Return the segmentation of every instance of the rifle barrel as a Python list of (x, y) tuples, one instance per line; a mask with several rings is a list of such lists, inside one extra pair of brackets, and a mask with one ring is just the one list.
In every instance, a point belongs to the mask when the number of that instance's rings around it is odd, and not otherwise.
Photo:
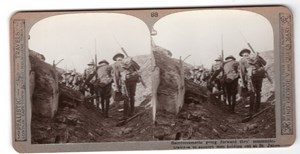
[(249, 42), (247, 42), (247, 44), (252, 52), (255, 53), (256, 53)]
[[(223, 43), (223, 33), (221, 36), (221, 46), (222, 50), (221, 51), (221, 57), (222, 55), (221, 59), (222, 57), (222, 63), (225, 63), (224, 62), (224, 56)], [(225, 64), (223, 64), (223, 65), (224, 65)]]
[(127, 58), (128, 57), (129, 57), (126, 51), (123, 47), (120, 47), (123, 52)]
[(97, 67), (97, 50), (96, 39), (94, 40), (95, 42), (94, 46), (95, 44), (95, 67)]

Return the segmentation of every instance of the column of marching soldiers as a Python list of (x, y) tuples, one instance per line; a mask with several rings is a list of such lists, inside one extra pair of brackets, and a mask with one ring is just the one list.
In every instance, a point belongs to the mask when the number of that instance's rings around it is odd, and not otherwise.
[[(102, 115), (107, 118), (109, 118), (110, 99), (113, 97), (114, 101), (117, 102), (123, 101), (123, 117), (120, 118), (120, 120), (124, 120), (130, 117), (134, 114), (135, 94), (137, 82), (144, 84), (139, 73), (140, 66), (131, 58), (125, 52), (126, 58), (123, 53), (118, 53), (114, 55), (112, 59), (116, 62), (110, 65), (108, 61), (104, 59), (98, 62), (98, 64), (93, 60), (87, 64), (89, 66), (84, 71), (83, 75), (79, 74), (74, 71), (67, 71), (62, 75), (63, 79), (62, 79), (61, 83), (66, 85), (66, 86), (79, 91), (87, 98), (91, 98), (86, 101), (90, 104), (96, 105), (97, 110), (101, 108)], [(93, 101), (96, 100), (96, 103)]]
[(195, 67), (192, 71), (190, 79), (196, 83), (200, 85), (208, 88), (211, 92), (211, 101), (215, 103), (219, 102), (223, 102), (226, 106), (227, 110), (232, 113), (235, 113), (236, 102), (239, 101), (246, 103), (250, 103), (245, 107), (249, 107), (249, 111), (248, 116), (251, 116), (259, 111), (260, 106), (261, 102), (261, 95), (262, 83), (264, 78), (268, 78), (271, 83), (272, 82), (269, 76), (264, 67), (266, 65), (266, 61), (256, 52), (252, 52), (248, 49), (244, 49), (240, 51), (239, 55), (241, 58), (238, 62), (235, 57), (231, 55), (226, 57), (224, 61), (222, 56), (221, 56), (215, 60), (215, 64), (213, 64), (211, 70), (206, 69), (202, 66)]
[[(237, 61), (235, 57), (231, 55), (226, 57), (224, 61), (222, 57), (217, 58), (210, 71), (202, 66), (193, 69), (192, 72), (191, 79), (196, 83), (209, 89), (212, 93), (213, 102), (226, 102), (228, 109), (231, 113), (235, 113), (235, 106), (237, 101), (249, 102), (249, 114), (250, 116), (259, 111), (261, 100), (261, 92), (263, 79), (267, 77), (271, 83), (270, 78), (264, 68), (266, 61), (257, 53), (252, 52), (248, 49), (244, 49), (240, 51), (241, 60)], [(139, 81), (143, 83), (138, 71), (140, 67), (132, 58), (126, 57), (121, 53), (117, 53), (112, 59), (116, 62), (110, 66), (107, 60), (99, 61), (98, 65), (93, 61), (88, 64), (88, 68), (85, 70), (83, 75), (76, 74), (74, 70), (73, 72), (68, 71), (64, 73), (62, 83), (76, 90), (79, 90), (82, 94), (96, 96), (96, 107), (101, 107), (102, 112), (105, 117), (109, 117), (108, 112), (109, 111), (110, 99), (113, 95), (114, 101), (123, 101), (123, 120), (133, 115), (134, 111), (136, 85)], [(89, 101), (93, 103), (94, 99)]]

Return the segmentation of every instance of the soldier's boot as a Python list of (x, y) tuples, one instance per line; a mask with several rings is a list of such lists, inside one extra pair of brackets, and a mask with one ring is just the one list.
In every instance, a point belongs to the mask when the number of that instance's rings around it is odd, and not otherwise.
[(226, 105), (228, 103), (226, 103), (228, 95), (227, 97), (224, 89), (223, 91), (223, 94), (221, 96), (221, 101)]
[(87, 101), (87, 105), (89, 109), (92, 109), (94, 107), (93, 100), (94, 99), (90, 99)]
[(231, 102), (230, 101), (227, 107), (228, 107), (228, 112), (230, 112), (231, 114), (232, 106)]
[(109, 98), (106, 98), (105, 101), (105, 116), (108, 118), (110, 118), (109, 113), (108, 115), (109, 110), (110, 102)]
[(235, 114), (235, 107), (232, 103), (231, 110), (231, 114)]
[(250, 103), (249, 110), (249, 116), (252, 116), (254, 113), (254, 107), (255, 101), (255, 97), (252, 93), (250, 96), (250, 98), (249, 105)]
[(256, 113), (259, 111), (261, 102), (261, 94), (259, 93), (256, 94), (255, 107), (254, 105), (255, 109), (254, 107), (255, 114)]
[(130, 99), (130, 111), (129, 115), (132, 116), (134, 112), (135, 106), (134, 107), (135, 101), (135, 100), (134, 96), (131, 96)]
[[(104, 107), (105, 103), (104, 100), (105, 102), (104, 98), (101, 97), (101, 110), (103, 115), (105, 116), (105, 105)], [(98, 106), (98, 108), (99, 108), (99, 107)]]
[(235, 112), (236, 99), (236, 95), (233, 95), (232, 98), (231, 102), (232, 100), (232, 112), (230, 112), (234, 114)]
[[(229, 105), (225, 107), (228, 107), (228, 111), (231, 112), (232, 104), (232, 102), (231, 97), (229, 97), (227, 98), (228, 104)], [(226, 105), (226, 104), (225, 103), (225, 105)]]
[(122, 102), (124, 102), (123, 107), (124, 108), (123, 115), (123, 119), (127, 119), (129, 116), (129, 111), (130, 113), (129, 108), (129, 101), (130, 100), (126, 99)]
[(229, 112), (231, 113), (232, 109), (232, 102), (231, 97), (229, 97), (227, 98), (228, 104), (228, 105), (224, 107), (227, 107)]

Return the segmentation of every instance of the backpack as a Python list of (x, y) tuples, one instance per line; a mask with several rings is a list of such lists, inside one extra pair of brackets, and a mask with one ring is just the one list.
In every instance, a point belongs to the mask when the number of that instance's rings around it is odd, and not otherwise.
[(111, 75), (112, 67), (109, 65), (106, 65), (98, 67), (97, 72), (97, 85), (100, 87), (104, 87), (109, 84), (113, 82), (113, 79)]
[(230, 83), (239, 77), (238, 71), (237, 71), (239, 63), (235, 61), (230, 61), (226, 63), (225, 62), (224, 69), (225, 77), (225, 81), (226, 83)]
[(206, 70), (204, 70), (201, 77), (202, 81), (208, 81), (210, 78), (210, 72)]
[(257, 78), (264, 78), (266, 77), (266, 73), (264, 67), (266, 65), (266, 61), (261, 57), (257, 54), (251, 54), (248, 60), (251, 68), (251, 71), (252, 77)]
[(140, 66), (137, 64), (138, 63), (133, 60), (131, 59), (133, 58), (126, 58), (124, 59), (123, 59), (122, 63), (122, 67), (125, 69), (133, 69), (137, 71), (140, 69)]
[(140, 77), (137, 71), (132, 71), (134, 72), (129, 72), (127, 73), (125, 79), (126, 77), (126, 82), (139, 82), (140, 81)]
[(140, 67), (135, 61), (130, 58), (127, 58), (122, 61), (122, 67), (124, 68), (125, 74), (125, 78), (126, 82), (139, 82), (140, 80), (140, 76), (138, 72), (138, 71), (140, 68)]

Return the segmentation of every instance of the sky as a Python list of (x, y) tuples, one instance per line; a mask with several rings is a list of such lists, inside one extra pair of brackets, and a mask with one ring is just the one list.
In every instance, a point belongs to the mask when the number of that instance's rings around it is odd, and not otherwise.
[[(87, 65), (95, 57), (96, 52), (98, 61), (106, 58), (111, 64), (113, 55), (121, 51), (120, 46), (124, 47), (130, 56), (151, 54), (150, 35), (148, 28), (144, 22), (132, 16), (114, 13), (82, 13), (78, 14), (59, 15), (46, 18), (36, 23), (30, 31), (29, 48), (44, 55), (48, 63), (52, 64), (54, 59), (57, 63), (60, 59), (65, 59), (57, 66), (66, 69), (76, 69), (77, 72), (83, 72)], [(176, 13), (166, 16), (157, 21), (154, 25), (157, 35), (152, 37), (156, 44), (171, 51), (174, 58), (184, 57), (191, 55), (185, 62), (197, 66), (203, 64), (208, 69), (220, 54), (223, 48), (224, 56), (232, 55), (239, 59), (238, 53), (243, 49), (248, 48), (242, 34), (257, 52), (273, 50), (273, 33), (271, 25), (267, 19), (258, 14), (246, 11), (234, 10), (199, 10)]]
[(222, 47), (224, 52), (224, 57), (232, 55), (238, 60), (240, 58), (238, 54), (243, 49), (248, 47), (243, 37), (244, 36), (254, 49), (257, 52), (273, 50), (273, 31), (270, 23), (266, 18), (258, 14), (246, 11), (234, 10), (204, 10), (200, 11), (193, 11), (178, 13), (166, 16), (160, 20), (154, 25), (154, 29), (157, 31), (157, 35), (153, 37), (154, 42), (158, 45), (163, 47), (171, 51), (174, 58), (184, 57), (192, 55), (184, 61), (195, 66), (203, 64), (204, 66), (209, 68), (217, 57), (221, 55)]
[(127, 52), (129, 56), (142, 55), (151, 53), (150, 36), (149, 31), (144, 22), (134, 17), (122, 14), (108, 13), (81, 13), (83, 14), (61, 15), (46, 18), (36, 23), (30, 31), (29, 49), (36, 51), (44, 55), (46, 59), (46, 62), (52, 64), (54, 59), (57, 63), (61, 59), (65, 59), (56, 66), (65, 69), (76, 69), (76, 71), (82, 73), (87, 66), (88, 63), (94, 59), (96, 52), (98, 62), (103, 59), (105, 59), (111, 63), (113, 63), (112, 56), (121, 51), (120, 46), (122, 46)]

